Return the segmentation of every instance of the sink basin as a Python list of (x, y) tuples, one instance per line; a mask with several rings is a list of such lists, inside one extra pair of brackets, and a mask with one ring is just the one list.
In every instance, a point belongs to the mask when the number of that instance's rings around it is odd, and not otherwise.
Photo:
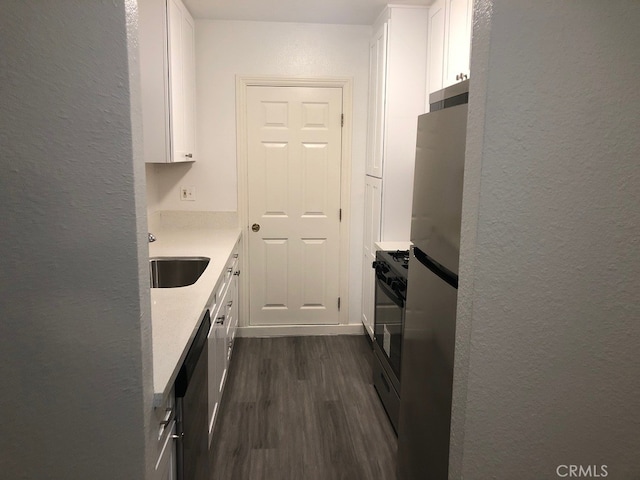
[(210, 260), (208, 257), (156, 257), (150, 259), (150, 284), (151, 288), (171, 288), (187, 286), (194, 284), (202, 274), (206, 268)]

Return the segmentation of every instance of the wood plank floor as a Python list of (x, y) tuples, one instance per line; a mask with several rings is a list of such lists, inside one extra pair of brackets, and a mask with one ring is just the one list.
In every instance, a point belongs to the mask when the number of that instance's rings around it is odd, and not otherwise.
[(237, 338), (233, 357), (211, 449), (211, 480), (338, 480), (380, 480), (395, 479), (397, 440), (372, 383), (371, 363), (374, 356), (365, 336), (318, 336), (312, 337), (256, 338)]

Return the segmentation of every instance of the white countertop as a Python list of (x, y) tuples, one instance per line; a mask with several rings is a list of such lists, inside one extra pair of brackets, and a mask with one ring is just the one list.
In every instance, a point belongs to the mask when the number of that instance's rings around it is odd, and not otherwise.
[(171, 390), (177, 374), (206, 310), (210, 298), (236, 243), (240, 236), (241, 230), (236, 227), (218, 228), (206, 222), (201, 226), (183, 225), (178, 228), (157, 227), (152, 231), (158, 240), (149, 244), (149, 256), (201, 256), (211, 258), (208, 266), (195, 284), (186, 287), (170, 288), (151, 288), (151, 304), (154, 390), (154, 406), (160, 406)]
[(378, 251), (379, 250), (386, 251), (409, 250), (412, 243), (409, 241), (382, 241), (374, 243)]

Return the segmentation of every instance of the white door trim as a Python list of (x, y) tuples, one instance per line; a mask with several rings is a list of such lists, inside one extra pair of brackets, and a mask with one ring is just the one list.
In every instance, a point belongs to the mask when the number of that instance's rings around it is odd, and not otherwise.
[[(247, 120), (247, 88), (251, 86), (316, 87), (330, 87), (342, 89), (344, 124), (342, 131), (341, 196), (342, 220), (340, 224), (340, 270), (339, 274), (341, 306), (339, 314), (339, 325), (349, 324), (349, 256), (350, 218), (351, 214), (350, 203), (352, 123), (352, 89), (353, 79), (349, 77), (316, 77), (260, 76), (236, 75), (237, 175), (238, 181), (238, 211), (240, 224), (246, 240), (249, 234), (248, 217), (248, 162), (247, 139), (248, 135)], [(247, 275), (241, 275), (240, 300), (240, 327), (247, 327), (243, 333), (247, 335), (251, 328), (248, 321), (249, 309), (249, 298), (247, 294), (249, 286)], [(242, 246), (243, 270), (248, 273), (249, 252), (248, 241), (244, 241)]]

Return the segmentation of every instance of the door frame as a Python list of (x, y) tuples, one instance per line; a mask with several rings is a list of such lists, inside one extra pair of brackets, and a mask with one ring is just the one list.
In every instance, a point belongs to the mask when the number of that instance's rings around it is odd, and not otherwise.
[[(307, 87), (321, 87), (338, 88), (342, 89), (342, 106), (344, 117), (342, 132), (341, 165), (341, 183), (340, 188), (342, 216), (340, 224), (339, 286), (340, 306), (338, 327), (349, 324), (349, 259), (351, 206), (350, 197), (351, 186), (352, 102), (352, 87), (353, 79), (349, 77), (313, 77), (236, 75), (236, 116), (237, 150), (238, 207), (239, 223), (245, 240), (242, 243), (243, 271), (249, 272), (248, 156), (247, 143), (248, 139), (247, 116), (247, 88), (255, 86)], [(304, 326), (288, 325), (270, 327), (258, 326), (251, 326), (249, 318), (249, 286), (248, 275), (240, 275), (242, 297), (240, 300), (239, 327), (259, 329), (261, 335), (268, 335), (269, 330), (276, 334), (285, 332), (296, 333), (308, 332), (312, 334), (337, 333), (335, 325)]]

